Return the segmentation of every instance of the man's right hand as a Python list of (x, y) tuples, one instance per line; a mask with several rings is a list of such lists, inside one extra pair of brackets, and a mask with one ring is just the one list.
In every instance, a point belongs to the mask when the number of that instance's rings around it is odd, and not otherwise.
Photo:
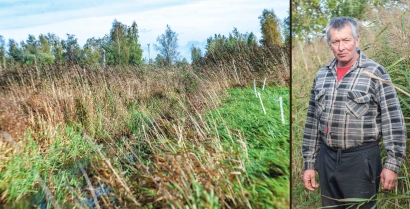
[(303, 179), (305, 187), (305, 188), (311, 191), (313, 191), (319, 187), (319, 186), (318, 182), (317, 184), (315, 179), (316, 171), (314, 170), (305, 170), (303, 175)]

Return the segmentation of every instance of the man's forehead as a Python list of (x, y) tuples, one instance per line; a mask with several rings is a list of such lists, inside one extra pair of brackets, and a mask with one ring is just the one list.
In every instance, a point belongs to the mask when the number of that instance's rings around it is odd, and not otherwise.
[(329, 33), (330, 31), (330, 36), (331, 38), (336, 35), (337, 36), (352, 36), (353, 38), (354, 34), (353, 36), (353, 32), (350, 26), (350, 25), (346, 24), (348, 25), (344, 25), (346, 26), (342, 28), (330, 28)]

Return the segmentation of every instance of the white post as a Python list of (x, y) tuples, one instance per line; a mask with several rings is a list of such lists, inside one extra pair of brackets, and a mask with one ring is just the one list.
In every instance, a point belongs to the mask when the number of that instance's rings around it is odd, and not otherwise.
[(259, 92), (257, 92), (258, 96), (260, 100), (261, 105), (264, 113), (266, 116), (266, 113), (262, 100)]
[(279, 98), (280, 103), (280, 107), (281, 113), (282, 124), (285, 124), (285, 122), (283, 110), (282, 101), (282, 97)]
[(254, 78), (254, 89), (255, 95), (258, 99), (258, 95), (256, 89), (256, 82)]
[(262, 91), (264, 91), (266, 81), (266, 77), (265, 77), (262, 88)]

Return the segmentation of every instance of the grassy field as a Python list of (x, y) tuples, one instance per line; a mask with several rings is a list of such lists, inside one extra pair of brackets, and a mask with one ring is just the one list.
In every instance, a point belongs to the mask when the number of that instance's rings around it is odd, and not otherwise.
[[(279, 82), (268, 75), (265, 90), (261, 89), (264, 77), (254, 77), (267, 114), (264, 114), (260, 100), (255, 95), (251, 80), (239, 76), (242, 69), (237, 63), (234, 80), (229, 78), (230, 68), (219, 65), (218, 70), (207, 69), (204, 73), (195, 72), (191, 66), (156, 68), (149, 66), (132, 67), (128, 66), (83, 69), (76, 66), (56, 66), (39, 69), (24, 68), (1, 72), (0, 85), (0, 205), (9, 208), (248, 208), (288, 208), (290, 203), (289, 192), (289, 114), (290, 104), (288, 87), (274, 87)], [(283, 99), (285, 125), (281, 121), (279, 103), (280, 95)], [(287, 72), (282, 65), (276, 69)], [(248, 70), (247, 77), (253, 75)]]
[[(293, 44), (292, 55), (292, 163), (292, 208), (319, 208), (321, 204), (320, 195), (319, 191), (310, 192), (304, 189), (302, 178), (303, 172), (303, 159), (301, 153), (301, 143), (307, 108), (310, 91), (314, 76), (319, 68), (333, 59), (333, 55), (329, 49), (327, 44), (322, 38), (309, 43), (302, 43), (298, 42)], [(378, 8), (377, 11), (372, 8), (368, 8), (366, 15), (366, 19), (375, 20), (364, 26), (359, 27), (361, 39), (360, 47), (368, 57), (385, 66), (392, 78), (394, 84), (404, 90), (410, 92), (409, 84), (410, 82), (410, 60), (408, 55), (408, 51), (410, 44), (408, 37), (410, 34), (410, 23), (408, 17), (408, 10), (395, 6), (391, 8)], [(400, 171), (398, 185), (392, 193), (380, 192), (379, 197), (378, 208), (410, 208), (409, 193), (410, 195), (410, 164), (407, 156)], [(407, 127), (410, 128), (410, 98), (404, 94), (399, 92), (398, 94), (406, 122)], [(409, 153), (410, 148), (408, 140), (407, 145), (407, 153)], [(385, 156), (384, 150), (382, 155)]]

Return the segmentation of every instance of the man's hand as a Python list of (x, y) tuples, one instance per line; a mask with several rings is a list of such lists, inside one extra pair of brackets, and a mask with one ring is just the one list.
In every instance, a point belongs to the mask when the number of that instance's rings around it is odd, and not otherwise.
[(313, 191), (319, 187), (319, 186), (318, 182), (317, 184), (315, 179), (316, 171), (314, 170), (305, 170), (303, 175), (303, 179), (305, 187), (305, 188), (311, 191)]
[[(381, 173), (380, 175), (382, 187), (382, 190), (391, 190), (396, 186), (398, 177), (397, 173), (394, 172), (394, 171), (384, 168)], [(306, 186), (306, 183), (305, 184)]]

